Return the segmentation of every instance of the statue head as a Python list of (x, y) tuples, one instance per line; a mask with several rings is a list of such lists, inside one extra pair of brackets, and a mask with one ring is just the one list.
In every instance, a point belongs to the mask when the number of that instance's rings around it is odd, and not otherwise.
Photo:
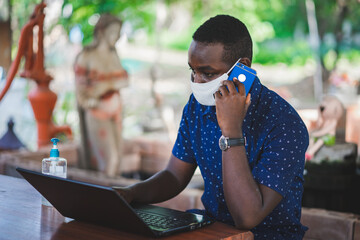
[(100, 40), (105, 40), (108, 44), (110, 47), (114, 47), (116, 43), (120, 36), (120, 32), (122, 24), (122, 21), (118, 18), (109, 14), (104, 14), (102, 15), (101, 15), (94, 29), (94, 41), (98, 44)]
[(328, 95), (324, 97), (320, 105), (319, 104), (319, 109), (321, 116), (323, 119), (324, 120), (328, 120), (333, 119), (337, 121), (341, 118), (344, 113), (344, 107), (343, 105), (337, 97), (329, 95)]

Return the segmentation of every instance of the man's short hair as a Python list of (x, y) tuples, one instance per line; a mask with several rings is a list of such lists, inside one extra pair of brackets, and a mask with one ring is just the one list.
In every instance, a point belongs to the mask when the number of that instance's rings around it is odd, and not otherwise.
[(209, 19), (205, 22), (197, 29), (193, 35), (193, 40), (203, 43), (211, 44), (218, 43), (222, 43), (224, 46), (224, 51), (223, 60), (230, 65), (237, 61), (241, 57), (246, 57), (252, 60), (252, 42), (251, 37), (244, 23), (239, 20), (238, 19), (228, 15), (218, 15)]

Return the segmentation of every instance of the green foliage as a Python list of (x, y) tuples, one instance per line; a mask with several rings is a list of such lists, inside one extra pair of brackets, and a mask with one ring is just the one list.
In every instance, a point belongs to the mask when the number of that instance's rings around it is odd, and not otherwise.
[[(154, 31), (152, 27), (155, 21), (155, 12), (154, 1), (131, 0), (131, 2), (125, 1), (88, 0), (79, 0), (75, 1), (69, 0), (64, 0), (63, 7), (63, 14), (59, 21), (59, 23), (63, 25), (68, 34), (72, 28), (76, 26), (79, 26), (84, 35), (83, 42), (84, 45), (88, 44), (92, 40), (94, 25), (89, 24), (89, 18), (97, 14), (109, 13), (122, 19), (131, 22), (135, 29), (145, 28), (149, 35)], [(70, 16), (64, 16), (64, 8), (72, 8), (72, 12)]]
[(11, 14), (12, 21), (15, 26), (20, 28), (26, 24), (30, 17), (35, 7), (39, 2), (38, 0), (25, 0), (21, 1), (17, 0), (12, 0), (10, 1), (12, 13)]
[(18, 40), (20, 36), (20, 31), (23, 26), (27, 23), (35, 7), (38, 2), (37, 0), (26, 0), (22, 1), (16, 0), (12, 0), (10, 1), (11, 7), (12, 35), (12, 39), (14, 40), (12, 48), (12, 60), (15, 56), (17, 51)]
[[(183, 50), (187, 50), (193, 33), (198, 26), (210, 17), (219, 14), (229, 14), (239, 18), (247, 25), (253, 38), (255, 53), (255, 62), (272, 64), (278, 62), (283, 62), (289, 64), (303, 64), (312, 56), (308, 43), (308, 25), (305, 4), (305, 0), (259, 0), (249, 1), (227, 0), (135, 0), (129, 1), (121, 0), (117, 1), (95, 0), (64, 0), (62, 8), (62, 15), (58, 21), (68, 33), (76, 26), (80, 27), (83, 34), (83, 45), (88, 44), (92, 39), (94, 24), (90, 19), (103, 13), (111, 13), (131, 25), (132, 34), (128, 35), (130, 40), (135, 39), (138, 31), (146, 33), (147, 38), (143, 40), (142, 44), (160, 44), (165, 47)], [(330, 70), (336, 65), (338, 59), (342, 57), (348, 57), (355, 61), (359, 59), (358, 49), (360, 44), (354, 36), (360, 32), (360, 4), (358, 0), (328, 1), (314, 0), (316, 10), (317, 20), (321, 41), (321, 49), (320, 56), (323, 60), (325, 67)], [(40, 0), (11, 0), (14, 31), (13, 39), (18, 39), (21, 27), (27, 22), (35, 5)], [(180, 8), (186, 10), (191, 18), (187, 28), (177, 32), (171, 31), (169, 28), (176, 12)], [(156, 16), (159, 4), (165, 6), (168, 15), (165, 22), (160, 30), (156, 28)]]
[(289, 65), (303, 65), (306, 63), (307, 59), (311, 58), (312, 54), (311, 50), (306, 42), (302, 41), (297, 41), (295, 42), (290, 38), (285, 39), (269, 40), (259, 44), (259, 49), (262, 49), (255, 54), (254, 62), (264, 64), (268, 64), (285, 63)]

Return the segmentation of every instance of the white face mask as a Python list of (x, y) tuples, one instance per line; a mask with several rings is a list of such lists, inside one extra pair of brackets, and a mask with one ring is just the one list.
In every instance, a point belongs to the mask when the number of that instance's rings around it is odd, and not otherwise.
[(223, 74), (219, 77), (215, 79), (205, 83), (195, 83), (191, 81), (190, 83), (191, 89), (194, 95), (194, 96), (199, 103), (206, 106), (215, 106), (215, 102), (214, 93), (218, 90), (221, 85), (222, 81), (227, 80), (229, 76), (229, 74), (236, 65), (241, 59), (241, 57), (230, 69), (228, 72)]

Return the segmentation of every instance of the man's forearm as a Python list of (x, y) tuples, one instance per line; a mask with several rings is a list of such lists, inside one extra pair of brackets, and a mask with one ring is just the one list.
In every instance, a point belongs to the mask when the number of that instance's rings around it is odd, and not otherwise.
[(180, 185), (176, 178), (170, 171), (166, 170), (162, 170), (150, 178), (142, 182), (133, 185), (129, 187), (132, 193), (134, 202), (151, 203), (156, 203), (164, 201), (169, 199), (175, 196), (180, 193), (184, 189)]
[(237, 227), (248, 229), (252, 228), (258, 224), (262, 219), (264, 214), (262, 213), (264, 208), (263, 196), (258, 185), (254, 179), (248, 164), (245, 148), (244, 146), (239, 146), (228, 149), (222, 153), (223, 169), (223, 184), (226, 203)]

